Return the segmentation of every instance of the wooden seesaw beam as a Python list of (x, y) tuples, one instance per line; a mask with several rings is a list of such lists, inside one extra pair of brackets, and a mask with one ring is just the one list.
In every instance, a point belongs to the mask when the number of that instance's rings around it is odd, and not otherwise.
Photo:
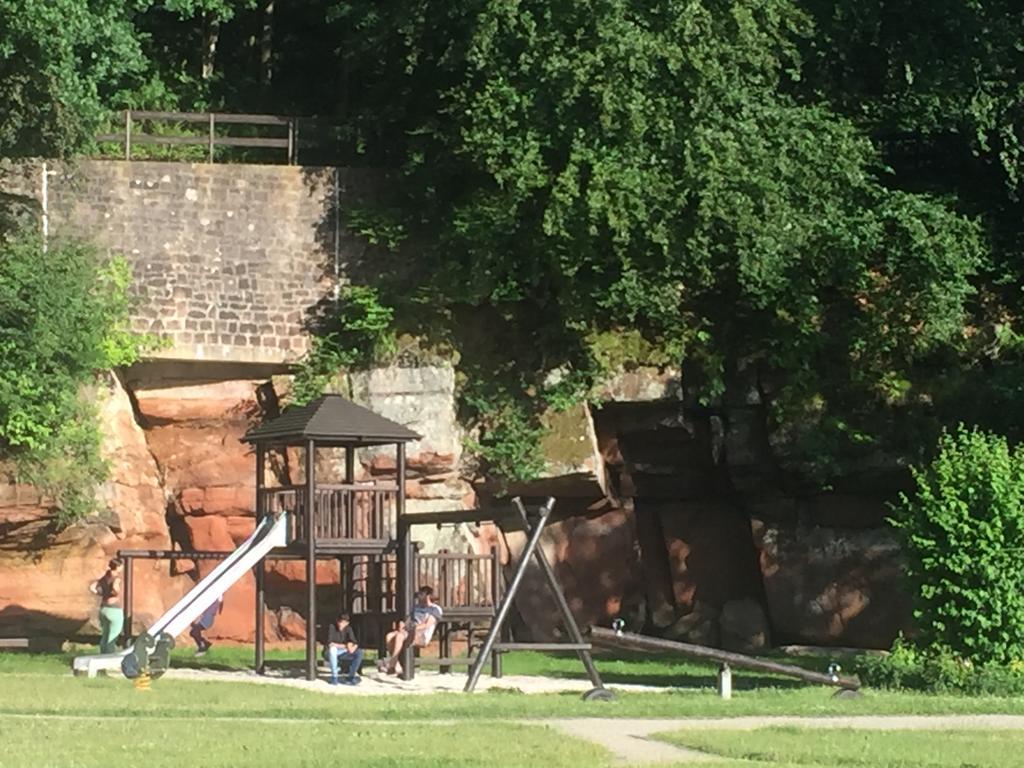
[(855, 691), (860, 688), (860, 681), (855, 678), (819, 673), (796, 666), (694, 644), (666, 640), (628, 632), (618, 632), (605, 628), (591, 626), (590, 631), (591, 642), (604, 646), (651, 652), (672, 653), (728, 665), (732, 667), (790, 676), (807, 682), (837, 687), (846, 690)]

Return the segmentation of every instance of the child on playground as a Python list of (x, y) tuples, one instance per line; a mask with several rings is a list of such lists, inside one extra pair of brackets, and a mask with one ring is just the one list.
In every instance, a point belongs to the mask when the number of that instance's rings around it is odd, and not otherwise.
[[(358, 675), (363, 659), (363, 651), (359, 646), (351, 626), (349, 614), (342, 613), (329, 628), (328, 642), (326, 651), (331, 673), (330, 684), (336, 685), (340, 682), (347, 685), (358, 685), (361, 681)], [(351, 662), (349, 673), (343, 680), (339, 681), (339, 661), (347, 660)]]
[(223, 609), (223, 596), (221, 595), (215, 600), (191, 626), (190, 632), (190, 636), (195, 642), (197, 647), (195, 655), (198, 657), (203, 655), (212, 647), (212, 643), (203, 636), (203, 632), (212, 628), (214, 622), (216, 617)]
[[(401, 675), (402, 667), (399, 660), (401, 652), (409, 642), (415, 647), (426, 647), (430, 642), (438, 623), (443, 615), (443, 609), (433, 601), (433, 589), (429, 586), (421, 586), (416, 594), (409, 621), (399, 621), (395, 630), (387, 634), (385, 641), (388, 657), (378, 662), (378, 670), (383, 673)], [(413, 628), (411, 638), (407, 627), (410, 623)]]

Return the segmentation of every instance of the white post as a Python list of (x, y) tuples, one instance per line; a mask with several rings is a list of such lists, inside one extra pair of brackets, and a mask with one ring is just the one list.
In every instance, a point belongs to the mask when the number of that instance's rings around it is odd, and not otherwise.
[(731, 669), (727, 663), (722, 663), (718, 675), (718, 692), (721, 699), (726, 700), (731, 699), (732, 690)]

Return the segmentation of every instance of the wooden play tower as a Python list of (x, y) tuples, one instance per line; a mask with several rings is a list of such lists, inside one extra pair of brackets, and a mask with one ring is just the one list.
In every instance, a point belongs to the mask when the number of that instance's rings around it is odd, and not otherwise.
[[(287, 548), (272, 551), (266, 559), (284, 556), (306, 561), (306, 678), (317, 679), (317, 591), (316, 570), (317, 560), (392, 554), (397, 563), (396, 607), (408, 608), (413, 601), (413, 547), (405, 517), (406, 443), (420, 439), (417, 433), (337, 395), (325, 395), (304, 406), (295, 407), (249, 431), (242, 440), (254, 446), (256, 457), (256, 523), (268, 516), (286, 512), (291, 520)], [(381, 447), (395, 451), (395, 469), (393, 479), (355, 482), (356, 449)], [(269, 455), (287, 456), (289, 452), (301, 454), (304, 476), (299, 484), (268, 485), (266, 468)], [(265, 667), (265, 560), (256, 565), (255, 628), (256, 633), (255, 666), (261, 674)], [(344, 474), (342, 483), (321, 482), (317, 475), (317, 451), (324, 449), (344, 450)], [(411, 648), (402, 666), (411, 674), (413, 669)]]

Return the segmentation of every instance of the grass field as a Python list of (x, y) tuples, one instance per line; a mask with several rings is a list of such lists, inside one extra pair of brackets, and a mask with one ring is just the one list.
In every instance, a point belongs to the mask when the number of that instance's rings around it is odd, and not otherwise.
[(926, 731), (899, 732), (841, 729), (828, 731), (788, 727), (761, 729), (740, 734), (732, 732), (687, 732), (658, 736), (666, 741), (735, 760), (737, 764), (755, 768), (799, 766), (803, 768), (877, 768), (1019, 768), (1024, 762), (1024, 733), (1017, 731), (944, 731), (939, 734)]
[[(689, 718), (746, 715), (807, 715), (1024, 713), (1024, 702), (1006, 698), (938, 696), (869, 691), (859, 700), (833, 700), (831, 690), (764, 676), (737, 676), (735, 699), (722, 702), (714, 693), (714, 668), (664, 659), (600, 657), (598, 665), (610, 687), (619, 682), (673, 683), (686, 686), (664, 693), (622, 693), (614, 703), (582, 702), (577, 694), (523, 694), (513, 691), (465, 694), (365, 696), (326, 695), (313, 691), (270, 685), (162, 678), (144, 693), (119, 678), (76, 679), (69, 674), (69, 657), (58, 655), (0, 654), (0, 766), (108, 766), (115, 764), (180, 767), (193, 762), (206, 767), (248, 765), (461, 766), (612, 766), (611, 756), (595, 745), (566, 737), (544, 726), (544, 719), (555, 717)], [(673, 734), (666, 739), (727, 757), (721, 765), (771, 766), (802, 765), (898, 766), (902, 768), (1023, 764), (997, 762), (1003, 755), (1023, 752), (1007, 734), (886, 733), (877, 743), (890, 745), (873, 758), (897, 762), (848, 762), (846, 754), (858, 755), (864, 733), (831, 732), (827, 736), (831, 756), (823, 763), (819, 749), (825, 734), (773, 729), (757, 733)], [(505, 664), (508, 675), (537, 674), (558, 677), (581, 676), (577, 659), (512, 653)], [(249, 649), (216, 648), (201, 661), (177, 652), (172, 665), (232, 669), (252, 665)], [(962, 762), (921, 762), (919, 744), (931, 744), (945, 757), (961, 752)], [(275, 652), (273, 659), (298, 658), (297, 652)], [(992, 756), (990, 762), (970, 762), (974, 755)]]

